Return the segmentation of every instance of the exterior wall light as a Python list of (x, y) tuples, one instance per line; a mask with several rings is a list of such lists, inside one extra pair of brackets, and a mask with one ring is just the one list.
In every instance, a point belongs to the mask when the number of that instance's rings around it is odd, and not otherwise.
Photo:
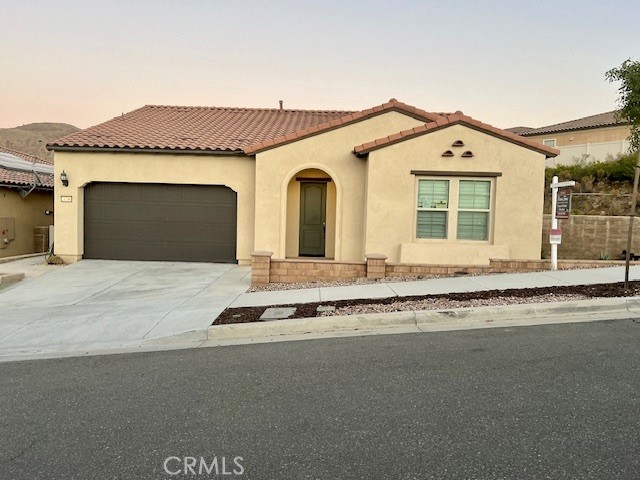
[(64, 170), (63, 171), (60, 176), (60, 179), (63, 185), (66, 187), (69, 185), (69, 181), (67, 175)]

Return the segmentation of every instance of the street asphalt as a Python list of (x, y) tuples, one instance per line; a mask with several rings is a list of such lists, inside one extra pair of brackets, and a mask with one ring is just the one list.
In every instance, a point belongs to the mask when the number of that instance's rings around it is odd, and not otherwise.
[[(4, 479), (136, 479), (191, 478), (320, 479), (640, 479), (640, 321), (615, 321), (413, 334), (357, 337), (135, 354), (0, 363), (0, 477)], [(185, 471), (184, 459), (218, 466), (219, 475)]]

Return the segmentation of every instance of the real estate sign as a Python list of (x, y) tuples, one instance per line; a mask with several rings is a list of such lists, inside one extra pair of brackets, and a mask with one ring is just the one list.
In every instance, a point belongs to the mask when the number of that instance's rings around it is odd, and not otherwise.
[(561, 244), (562, 237), (562, 233), (560, 229), (550, 229), (549, 232), (549, 240), (551, 245), (557, 245)]
[(567, 219), (570, 217), (571, 207), (571, 188), (559, 188), (558, 190), (556, 206), (556, 219)]

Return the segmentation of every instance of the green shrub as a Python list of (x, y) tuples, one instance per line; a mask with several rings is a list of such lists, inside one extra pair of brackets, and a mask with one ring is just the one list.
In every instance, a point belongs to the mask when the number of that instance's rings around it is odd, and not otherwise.
[(637, 153), (628, 153), (630, 154), (620, 155), (615, 159), (602, 162), (586, 163), (584, 159), (579, 163), (574, 165), (559, 166), (554, 168), (546, 168), (546, 174), (547, 186), (551, 179), (554, 175), (558, 176), (560, 181), (570, 180), (574, 180), (583, 184), (587, 183), (614, 182), (633, 182), (634, 176), (634, 171), (637, 160)]

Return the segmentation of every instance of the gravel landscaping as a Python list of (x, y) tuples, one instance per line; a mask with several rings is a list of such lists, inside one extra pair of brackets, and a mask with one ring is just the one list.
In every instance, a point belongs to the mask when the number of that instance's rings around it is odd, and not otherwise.
[[(625, 291), (623, 283), (515, 289), (452, 293), (445, 294), (369, 299), (357, 299), (299, 304), (277, 305), (270, 307), (296, 307), (295, 313), (289, 318), (305, 318), (334, 315), (342, 315), (420, 310), (447, 309), (469, 307), (558, 302), (599, 298), (634, 296), (640, 295), (640, 281), (630, 282), (630, 289)], [(260, 317), (267, 307), (253, 307), (228, 308), (214, 321), (213, 325), (262, 321)], [(335, 310), (322, 308), (318, 312), (318, 307), (335, 307)]]
[(470, 307), (493, 306), (539, 303), (572, 301), (577, 300), (585, 300), (594, 297), (589, 297), (579, 294), (568, 294), (562, 295), (545, 294), (528, 297), (500, 296), (493, 298), (486, 298), (463, 300), (452, 300), (440, 298), (433, 299), (411, 300), (397, 298), (394, 303), (384, 304), (373, 304), (353, 305), (337, 308), (333, 311), (322, 312), (319, 316), (345, 315), (377, 313), (386, 313), (402, 311), (438, 310)]
[(438, 278), (445, 278), (453, 276), (451, 275), (421, 275), (417, 276), (395, 277), (386, 277), (382, 279), (370, 279), (365, 277), (350, 279), (343, 279), (332, 281), (328, 281), (316, 280), (307, 282), (287, 283), (272, 283), (253, 286), (249, 288), (248, 292), (273, 291), (290, 290), (311, 288), (328, 287), (371, 284), (380, 283), (405, 282)]

